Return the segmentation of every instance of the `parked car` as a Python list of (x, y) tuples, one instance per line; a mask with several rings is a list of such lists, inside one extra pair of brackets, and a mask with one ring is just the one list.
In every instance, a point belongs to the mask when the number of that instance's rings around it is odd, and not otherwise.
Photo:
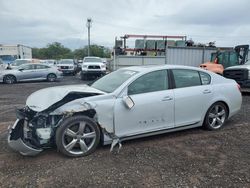
[(18, 82), (24, 81), (41, 80), (47, 80), (50, 82), (56, 81), (56, 80), (61, 78), (62, 76), (62, 72), (61, 72), (56, 68), (58, 67), (52, 67), (50, 66), (37, 63), (26, 63), (14, 68), (7, 70), (0, 71), (0, 82), (3, 82), (7, 84), (12, 84)]
[(76, 157), (88, 155), (94, 151), (99, 143), (104, 144), (111, 144), (111, 150), (122, 141), (141, 137), (203, 126), (210, 130), (216, 130), (220, 128), (225, 124), (226, 120), (236, 114), (241, 109), (242, 98), (237, 84), (234, 80), (228, 79), (216, 74), (202, 69), (183, 66), (169, 65), (164, 66), (130, 67), (120, 69), (105, 76), (94, 82), (91, 86), (83, 85), (60, 86), (39, 90), (29, 96), (27, 100), (24, 108), (17, 110), (17, 120), (10, 129), (8, 141), (10, 147), (24, 155), (35, 155), (49, 147), (56, 147), (59, 151), (68, 156)]
[(233, 79), (243, 88), (250, 88), (250, 62), (248, 62), (243, 65), (234, 66), (226, 68), (223, 72), (224, 77), (228, 78)]
[(41, 60), (41, 63), (51, 66), (56, 66), (57, 65), (57, 61), (53, 59), (48, 59), (44, 60)]
[(62, 59), (58, 62), (57, 67), (65, 74), (71, 74), (75, 75), (77, 72), (77, 66), (73, 59)]
[(10, 67), (8, 68), (12, 69), (17, 67), (23, 64), (30, 63), (40, 63), (40, 60), (38, 59), (18, 59), (14, 60), (11, 64), (9, 64)]
[(103, 62), (101, 58), (97, 57), (85, 57), (82, 64), (81, 77), (82, 80), (86, 80), (89, 78), (87, 77), (93, 76), (95, 77), (100, 76), (98, 77), (105, 75), (106, 73), (106, 66)]

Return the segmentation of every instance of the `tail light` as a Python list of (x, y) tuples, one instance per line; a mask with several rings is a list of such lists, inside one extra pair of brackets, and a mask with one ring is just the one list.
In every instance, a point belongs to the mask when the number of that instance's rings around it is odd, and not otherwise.
[(241, 92), (241, 87), (238, 83), (237, 86), (237, 87), (240, 92)]

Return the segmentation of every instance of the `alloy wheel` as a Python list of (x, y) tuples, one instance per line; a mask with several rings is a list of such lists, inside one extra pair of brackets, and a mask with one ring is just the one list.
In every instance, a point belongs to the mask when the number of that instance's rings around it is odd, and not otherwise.
[(95, 144), (96, 138), (97, 135), (93, 126), (89, 124), (84, 121), (80, 121), (82, 122), (78, 122), (71, 125), (66, 129), (65, 130), (62, 137), (62, 143), (65, 150), (70, 153), (74, 155), (81, 155), (87, 153), (93, 146)]
[(226, 119), (227, 114), (224, 105), (216, 104), (210, 109), (208, 116), (208, 121), (209, 127), (210, 125), (213, 129), (217, 129), (221, 127), (224, 123)]

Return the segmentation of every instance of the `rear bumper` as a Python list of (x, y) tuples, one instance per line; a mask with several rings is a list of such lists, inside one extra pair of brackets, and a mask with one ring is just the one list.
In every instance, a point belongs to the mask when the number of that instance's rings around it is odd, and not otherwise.
[(38, 154), (42, 151), (43, 151), (42, 149), (38, 149), (33, 147), (32, 146), (27, 144), (22, 140), (23, 134), (23, 121), (19, 119), (17, 119), (14, 124), (14, 125), (9, 127), (8, 143), (9, 147), (16, 151), (17, 151), (21, 154), (27, 156), (33, 156)]

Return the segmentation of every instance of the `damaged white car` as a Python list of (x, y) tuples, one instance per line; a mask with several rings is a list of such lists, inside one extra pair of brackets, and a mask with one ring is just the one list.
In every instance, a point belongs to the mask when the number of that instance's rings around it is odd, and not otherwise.
[(17, 119), (13, 126), (9, 128), (8, 142), (10, 147), (24, 155), (35, 155), (47, 148), (54, 147), (67, 156), (76, 157), (88, 155), (94, 151), (99, 144), (111, 144), (111, 151), (116, 144), (121, 145), (121, 141), (141, 137), (153, 135), (196, 127), (203, 126), (210, 130), (215, 130), (220, 128), (224, 125), (225, 121), (240, 110), (242, 99), (237, 83), (233, 80), (228, 79), (202, 69), (183, 66), (166, 65), (162, 66), (131, 67), (120, 69), (107, 75), (93, 83), (91, 86), (83, 85), (61, 86), (39, 90), (28, 97), (25, 107), (17, 110)]

